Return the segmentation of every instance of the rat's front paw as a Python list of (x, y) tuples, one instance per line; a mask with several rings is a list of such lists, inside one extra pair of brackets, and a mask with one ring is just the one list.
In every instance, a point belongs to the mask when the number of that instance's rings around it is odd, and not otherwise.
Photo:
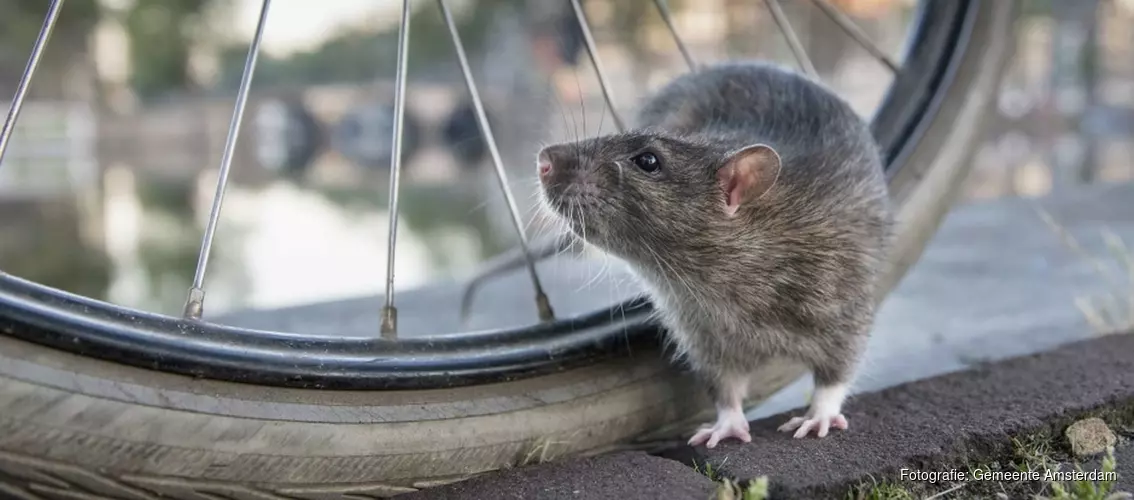
[(829, 416), (823, 415), (816, 416), (810, 412), (804, 417), (794, 417), (777, 429), (782, 432), (791, 432), (795, 429), (794, 438), (802, 438), (806, 436), (813, 430), (817, 430), (817, 437), (821, 438), (826, 436), (830, 428), (835, 428), (845, 430), (848, 428), (848, 423), (845, 417), (841, 414), (837, 414)]
[(687, 443), (692, 446), (698, 446), (703, 444), (708, 448), (713, 448), (721, 441), (730, 437), (738, 439), (746, 443), (751, 441), (748, 422), (741, 413), (738, 418), (730, 415), (723, 418), (718, 418), (717, 422), (711, 427), (706, 427), (699, 430)]

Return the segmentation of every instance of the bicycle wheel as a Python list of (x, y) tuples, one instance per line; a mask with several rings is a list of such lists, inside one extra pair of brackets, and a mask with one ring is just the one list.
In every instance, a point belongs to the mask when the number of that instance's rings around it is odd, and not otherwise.
[[(130, 310), (62, 292), (0, 273), (0, 420), (0, 492), (22, 498), (350, 498), (391, 495), (485, 471), (565, 455), (592, 453), (633, 440), (682, 433), (706, 406), (697, 386), (660, 356), (648, 303), (639, 299), (571, 318), (551, 319), (530, 327), (470, 333), (442, 332), (429, 336), (394, 339), (396, 315), (388, 314), (387, 338), (343, 338), (236, 328)], [(898, 247), (884, 289), (889, 290), (918, 256), (942, 218), (967, 171), (981, 125), (1013, 41), (1017, 2), (1001, 0), (929, 0), (920, 2), (904, 60), (873, 123), (899, 212)], [(800, 367), (785, 363), (766, 367), (763, 383), (753, 389), (758, 400), (802, 375)], [(19, 93), (5, 126), (5, 143), (22, 98)], [(43, 32), (47, 34), (61, 2), (55, 0)], [(838, 18), (832, 5), (815, 0), (816, 5)], [(787, 21), (776, 17), (792, 40)]]

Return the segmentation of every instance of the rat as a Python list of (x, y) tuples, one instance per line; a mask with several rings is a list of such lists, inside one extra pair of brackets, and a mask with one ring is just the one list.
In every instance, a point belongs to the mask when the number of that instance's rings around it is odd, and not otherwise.
[(712, 448), (726, 438), (752, 441), (743, 406), (751, 376), (763, 360), (783, 356), (808, 366), (815, 385), (808, 410), (778, 428), (799, 438), (849, 427), (842, 410), (875, 319), (875, 290), (892, 244), (893, 213), (879, 150), (866, 122), (847, 103), (822, 84), (792, 70), (764, 62), (734, 62), (705, 67), (671, 80), (646, 101), (629, 131), (545, 146), (536, 157), (542, 205), (580, 239), (627, 263), (642, 282), (665, 328), (667, 341), (708, 388), (716, 409), (716, 421), (697, 430), (688, 443)]

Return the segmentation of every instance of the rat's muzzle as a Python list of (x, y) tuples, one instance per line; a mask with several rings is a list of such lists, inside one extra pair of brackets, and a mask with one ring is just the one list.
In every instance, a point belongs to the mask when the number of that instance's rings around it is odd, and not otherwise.
[(544, 147), (537, 156), (537, 170), (543, 191), (548, 201), (556, 206), (565, 201), (564, 197), (569, 196), (572, 191), (571, 186), (578, 182), (579, 173), (577, 153), (568, 145), (563, 144)]
[(559, 215), (573, 225), (580, 223), (575, 218), (589, 219), (593, 208), (598, 202), (599, 190), (593, 179), (593, 172), (589, 172), (581, 160), (579, 146), (575, 144), (560, 144), (542, 148), (537, 157), (537, 169), (545, 201)]
[(577, 161), (577, 157), (568, 145), (554, 145), (545, 147), (538, 153), (537, 160), (537, 169), (541, 183), (545, 186), (564, 181), (564, 174), (567, 174), (576, 169)]

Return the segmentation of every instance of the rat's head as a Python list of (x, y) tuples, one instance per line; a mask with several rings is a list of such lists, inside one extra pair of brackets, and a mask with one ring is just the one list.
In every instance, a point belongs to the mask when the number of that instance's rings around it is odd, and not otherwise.
[(738, 149), (727, 149), (710, 142), (680, 138), (651, 132), (636, 131), (544, 147), (538, 155), (537, 163), (544, 203), (578, 235), (593, 244), (626, 257), (638, 255), (643, 246), (673, 249), (696, 238), (703, 240), (706, 231), (734, 220), (774, 185), (781, 167), (779, 155), (768, 145), (756, 144)]

